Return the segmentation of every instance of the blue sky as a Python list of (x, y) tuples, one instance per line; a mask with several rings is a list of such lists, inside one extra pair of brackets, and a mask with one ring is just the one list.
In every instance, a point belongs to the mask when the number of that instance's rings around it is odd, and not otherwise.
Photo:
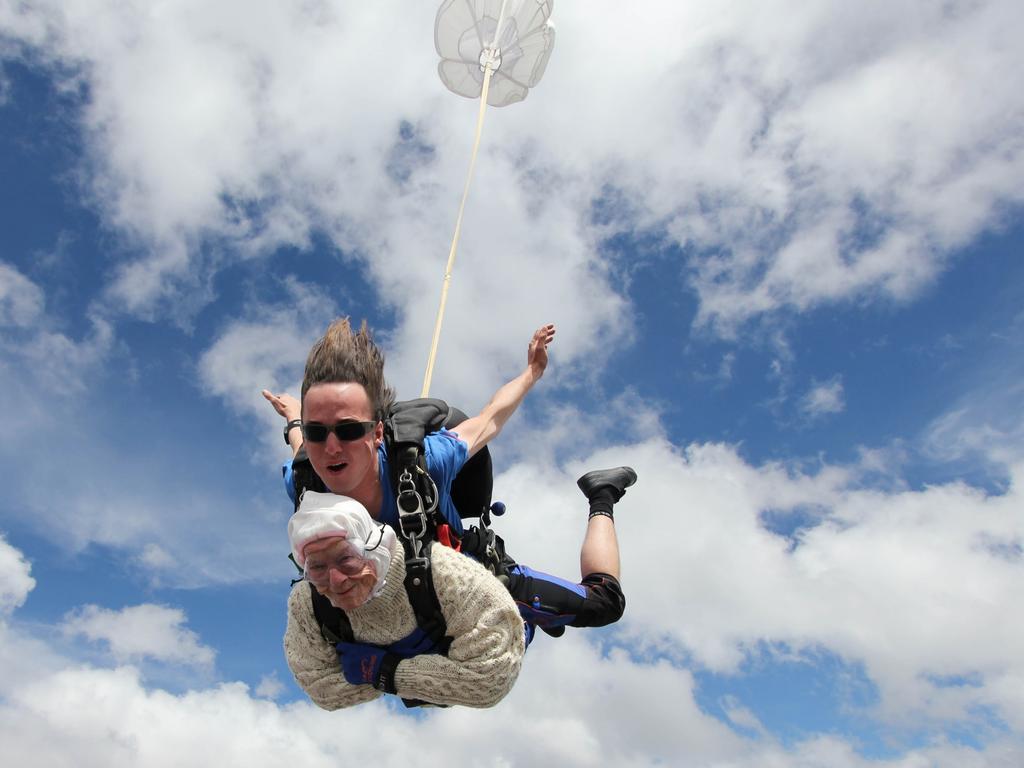
[[(1024, 757), (1024, 623), (1013, 609), (1024, 595), (1024, 353), (1023, 98), (1004, 75), (1024, 65), (1012, 34), (1023, 19), (1017, 3), (793, 3), (649, 4), (629, 26), (617, 4), (557, 5), (558, 42), (544, 79), (523, 103), (490, 112), (467, 213), (432, 393), (472, 411), (520, 367), (531, 330), (549, 320), (560, 327), (548, 373), (494, 447), (498, 496), (510, 504), (500, 530), (521, 561), (575, 578), (585, 510), (572, 481), (586, 469), (629, 462), (641, 476), (617, 515), (629, 608), (619, 625), (535, 642), (515, 691), (495, 710), (408, 714), (382, 705), (321, 714), (293, 683), (280, 650), (289, 578), (280, 421), (258, 394), (262, 387), (295, 392), (308, 346), (335, 315), (368, 319), (388, 356), (388, 373), (404, 398), (417, 395), (471, 140), (476, 104), (446, 92), (436, 75), (432, 10), (396, 3), (224, 3), (0, 3), (0, 380), (8, 399), (0, 511), (0, 746), (34, 764), (204, 764), (215, 754), (267, 765), (300, 756), (323, 765), (393, 728), (395, 759), (468, 730), (493, 737), (496, 761), (758, 766), (1019, 765)], [(430, 746), (425, 764), (473, 759)]]

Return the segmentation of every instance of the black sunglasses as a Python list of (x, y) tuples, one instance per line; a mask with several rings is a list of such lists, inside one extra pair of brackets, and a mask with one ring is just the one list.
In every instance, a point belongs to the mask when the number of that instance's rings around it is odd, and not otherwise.
[(326, 442), (329, 433), (333, 432), (340, 441), (347, 442), (356, 440), (363, 437), (376, 427), (377, 422), (371, 421), (366, 422), (344, 421), (331, 426), (320, 424), (302, 424), (302, 432), (305, 440), (314, 443)]

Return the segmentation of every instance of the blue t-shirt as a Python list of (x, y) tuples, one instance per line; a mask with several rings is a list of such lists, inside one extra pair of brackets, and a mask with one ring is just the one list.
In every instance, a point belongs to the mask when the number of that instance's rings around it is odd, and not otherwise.
[[(452, 482), (467, 460), (468, 452), (466, 443), (445, 428), (439, 432), (428, 434), (424, 441), (424, 453), (429, 473), (437, 486), (439, 499), (439, 509), (457, 536), (461, 536), (463, 532), (461, 519), (452, 501), (450, 491)], [(379, 521), (398, 529), (398, 513), (394, 490), (391, 486), (388, 474), (387, 454), (381, 445), (378, 449), (379, 476), (383, 492), (382, 504)], [(287, 460), (282, 467), (286, 490), (294, 504), (294, 485), (292, 473), (292, 460)]]

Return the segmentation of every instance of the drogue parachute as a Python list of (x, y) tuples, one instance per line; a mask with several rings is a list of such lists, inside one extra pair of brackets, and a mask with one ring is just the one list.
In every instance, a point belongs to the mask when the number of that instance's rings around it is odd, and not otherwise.
[(438, 69), (441, 80), (454, 93), (470, 98), (480, 98), (483, 87), (486, 69), (491, 68), (492, 73), (487, 102), (491, 106), (500, 107), (522, 101), (543, 76), (554, 45), (555, 29), (550, 17), (554, 0), (446, 0), (439, 9), (435, 23), (435, 47), (441, 58)]
[(522, 101), (543, 76), (554, 45), (555, 31), (550, 18), (554, 0), (443, 0), (435, 19), (435, 47), (441, 58), (438, 67), (440, 78), (451, 92), (480, 101), (474, 144), (442, 285), (441, 296), (420, 397), (428, 397), (466, 202), (480, 143), (486, 106), (502, 107)]

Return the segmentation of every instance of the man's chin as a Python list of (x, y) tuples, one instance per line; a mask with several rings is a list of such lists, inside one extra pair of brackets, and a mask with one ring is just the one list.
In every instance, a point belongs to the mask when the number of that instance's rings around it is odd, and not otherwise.
[(324, 483), (331, 492), (338, 495), (348, 496), (351, 489), (351, 484), (347, 479), (347, 473), (342, 472), (335, 474), (330, 474), (325, 478), (323, 478)]

